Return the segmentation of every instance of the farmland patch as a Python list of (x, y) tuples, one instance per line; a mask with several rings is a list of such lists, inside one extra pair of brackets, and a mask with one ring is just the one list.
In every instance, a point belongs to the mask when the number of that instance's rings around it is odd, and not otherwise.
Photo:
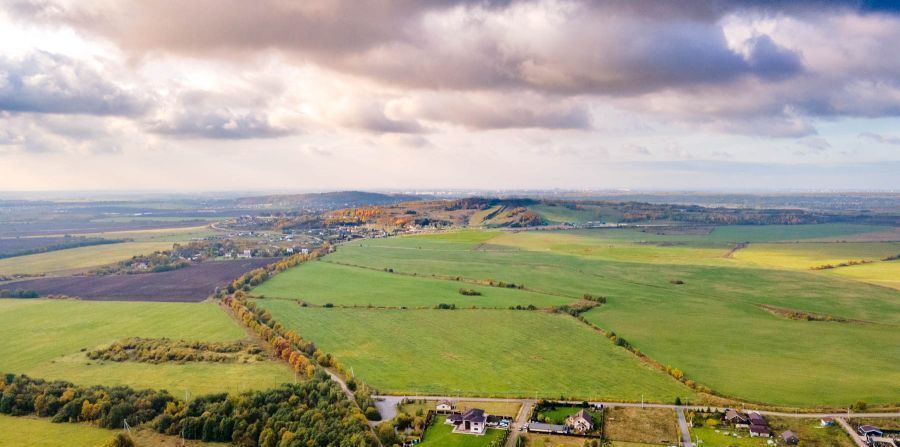
[(0, 299), (0, 337), (5, 341), (0, 346), (0, 371), (51, 379), (62, 379), (85, 385), (127, 385), (137, 388), (167, 389), (174, 393), (189, 392), (193, 394), (266, 388), (294, 379), (285, 364), (270, 360), (250, 363), (168, 363), (156, 364), (91, 360), (85, 355), (89, 351), (99, 349), (125, 337), (164, 338), (217, 342), (244, 340), (245, 332), (214, 304), (103, 302)]
[[(692, 396), (693, 392), (662, 373), (645, 366), (624, 349), (615, 346), (589, 327), (569, 316), (538, 311), (482, 310), (405, 310), (303, 308), (289, 301), (275, 300), (258, 300), (257, 304), (272, 313), (273, 318), (330, 353), (365, 382), (383, 392), (440, 395), (551, 396), (639, 401), (643, 392), (648, 399), (671, 401), (677, 396)], [(546, 362), (531, 360), (535, 354), (545, 358)]]
[(247, 260), (206, 262), (167, 272), (123, 275), (58, 277), (39, 278), (8, 284), (10, 288), (19, 288), (36, 291), (43, 296), (54, 295), (62, 295), (89, 300), (124, 301), (160, 301), (199, 302), (209, 297), (217, 287), (224, 286), (247, 271), (270, 264), (274, 259), (256, 258)]

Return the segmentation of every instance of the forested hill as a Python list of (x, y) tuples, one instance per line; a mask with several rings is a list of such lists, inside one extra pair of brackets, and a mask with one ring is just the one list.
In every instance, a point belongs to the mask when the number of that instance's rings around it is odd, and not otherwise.
[(365, 206), (387, 205), (424, 199), (420, 196), (400, 194), (387, 194), (357, 191), (340, 191), (336, 192), (274, 195), (236, 198), (237, 206), (244, 207), (275, 209), (332, 209)]

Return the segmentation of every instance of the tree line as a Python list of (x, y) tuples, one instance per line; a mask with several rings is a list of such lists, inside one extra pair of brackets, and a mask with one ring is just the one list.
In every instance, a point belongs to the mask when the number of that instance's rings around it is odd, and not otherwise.
[(358, 405), (369, 420), (380, 420), (380, 415), (371, 396), (373, 392), (366, 384), (354, 378), (347, 369), (329, 354), (319, 350), (313, 342), (303, 339), (293, 330), (287, 329), (273, 319), (270, 312), (260, 308), (253, 302), (248, 300), (246, 294), (241, 290), (232, 295), (225, 296), (222, 301), (230, 307), (245, 325), (271, 344), (276, 354), (291, 365), (295, 372), (307, 376), (312, 376), (316, 370), (315, 364), (325, 368), (330, 368), (344, 378), (353, 393)]
[(245, 273), (228, 285), (226, 289), (218, 289), (216, 295), (221, 298), (226, 294), (232, 294), (238, 291), (247, 291), (267, 280), (272, 276), (283, 271), (307, 261), (315, 259), (331, 251), (331, 246), (327, 244), (322, 247), (311, 251), (307, 254), (296, 254), (285, 258), (267, 265), (263, 267), (251, 270)]
[(297, 384), (284, 384), (277, 388), (264, 391), (249, 391), (231, 397), (225, 393), (207, 395), (185, 402), (164, 391), (136, 390), (129, 387), (80, 386), (64, 381), (50, 381), (6, 374), (0, 381), (0, 413), (16, 416), (33, 415), (52, 418), (53, 422), (86, 422), (105, 428), (121, 428), (126, 421), (131, 426), (143, 425), (160, 433), (205, 441), (228, 442), (247, 447), (366, 447), (375, 445), (375, 440), (368, 428), (365, 419), (344, 395), (339, 386), (321, 371), (307, 381)]

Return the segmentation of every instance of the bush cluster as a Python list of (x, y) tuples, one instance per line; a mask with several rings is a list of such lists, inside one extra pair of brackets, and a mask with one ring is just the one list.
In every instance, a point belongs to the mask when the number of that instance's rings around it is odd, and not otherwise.
[(19, 288), (14, 290), (4, 289), (0, 290), (0, 298), (39, 298), (39, 293), (34, 290), (28, 290)]
[(89, 358), (95, 360), (105, 360), (119, 362), (130, 361), (152, 363), (179, 362), (235, 362), (260, 361), (265, 360), (265, 353), (261, 347), (245, 342), (236, 341), (228, 342), (208, 342), (161, 339), (139, 338), (130, 338), (120, 341), (114, 342), (110, 346), (86, 353)]

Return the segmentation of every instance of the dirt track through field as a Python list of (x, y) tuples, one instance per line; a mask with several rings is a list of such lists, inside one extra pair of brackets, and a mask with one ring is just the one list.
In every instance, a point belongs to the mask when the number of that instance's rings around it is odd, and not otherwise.
[(733, 258), (734, 253), (739, 250), (743, 249), (749, 246), (749, 242), (743, 242), (745, 243), (740, 243), (736, 244), (723, 254), (723, 258)]

